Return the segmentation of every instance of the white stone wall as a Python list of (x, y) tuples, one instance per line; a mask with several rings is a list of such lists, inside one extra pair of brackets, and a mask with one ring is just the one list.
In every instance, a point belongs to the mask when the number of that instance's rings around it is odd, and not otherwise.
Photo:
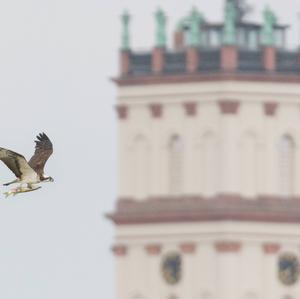
[[(243, 223), (221, 222), (217, 223), (203, 223), (137, 225), (118, 226), (116, 242), (127, 247), (126, 255), (116, 256), (117, 290), (117, 299), (154, 298), (169, 298), (174, 295), (179, 299), (202, 298), (225, 299), (248, 299), (252, 298), (271, 299), (284, 299), (286, 295), (298, 299), (300, 292), (300, 283), (288, 287), (283, 285), (278, 278), (278, 256), (284, 252), (293, 252), (300, 258), (299, 246), (300, 242), (299, 226), (290, 224), (281, 224)], [(183, 256), (182, 280), (176, 285), (168, 285), (164, 280), (161, 274), (161, 263), (163, 255), (171, 251), (177, 251)], [(240, 244), (240, 248), (236, 250), (221, 251), (216, 249), (216, 244), (221, 242), (234, 242)], [(179, 246), (185, 242), (192, 242), (195, 246), (195, 251), (191, 253), (183, 253)], [(157, 244), (162, 248), (159, 254), (150, 255), (145, 249), (148, 244)], [(263, 247), (267, 244), (274, 244), (279, 246), (277, 251), (267, 253)]]
[[(300, 196), (300, 85), (291, 83), (243, 82), (200, 82), (199, 83), (165, 84), (137, 86), (124, 86), (119, 88), (118, 105), (127, 105), (127, 118), (119, 120), (119, 197), (143, 200), (150, 196), (193, 195), (213, 196), (220, 193), (234, 193), (252, 199), (259, 195), (287, 195)], [(126, 252), (116, 256), (117, 299), (168, 299), (173, 298), (184, 299), (295, 299), (300, 297), (300, 283), (290, 287), (285, 286), (278, 280), (278, 256), (283, 252), (293, 252), (300, 258), (300, 235), (299, 224), (289, 224), (213, 222), (209, 223), (186, 223), (135, 225), (116, 225), (116, 243), (126, 247)], [(163, 255), (171, 250), (181, 252), (183, 260), (182, 279), (179, 284), (172, 286), (166, 284), (162, 277), (160, 266)], [(170, 176), (170, 141), (174, 138), (180, 140), (182, 155), (178, 168), (183, 172), (180, 176)], [(239, 107), (236, 114), (222, 114), (219, 101), (239, 101)], [(217, 242), (236, 242), (241, 247), (222, 251), (217, 248)], [(184, 106), (188, 102), (196, 102), (198, 112), (193, 116), (187, 116)], [(149, 104), (162, 104), (162, 116), (158, 118), (152, 116)], [(274, 115), (266, 115), (264, 105), (270, 102), (277, 102), (278, 106)], [(192, 242), (196, 248), (194, 253), (183, 253), (180, 245), (185, 242)], [(150, 244), (159, 244), (161, 251), (150, 255), (146, 248)], [(292, 148), (281, 148), (281, 140), (285, 136), (291, 139)], [(279, 251), (266, 252), (265, 244), (277, 244)], [(171, 180), (178, 180), (180, 177), (182, 182), (174, 188)], [(290, 181), (281, 183), (283, 172)], [(283, 152), (292, 152), (289, 158), (281, 156)], [(291, 160), (294, 168), (287, 168)], [(176, 151), (172, 159), (180, 154)]]
[[(177, 195), (199, 195), (210, 196), (220, 193), (237, 193), (249, 198), (259, 195), (286, 195), (284, 190), (280, 190), (280, 140), (284, 134), (292, 138), (294, 144), (293, 153), (294, 165), (290, 195), (300, 196), (300, 153), (299, 149), (300, 127), (300, 85), (291, 83), (245, 82), (200, 82), (198, 83), (165, 84), (138, 86), (124, 86), (119, 88), (118, 104), (128, 106), (128, 117), (119, 121), (119, 197), (133, 197), (141, 200), (149, 196), (170, 195), (170, 180), (168, 160), (169, 142), (173, 136), (178, 136), (182, 141), (183, 161), (181, 190), (176, 190)], [(240, 103), (237, 114), (222, 114), (218, 102), (222, 100), (234, 100)], [(191, 117), (186, 115), (183, 102), (197, 102), (197, 114)], [(153, 103), (163, 104), (162, 118), (154, 118), (148, 106)], [(278, 107), (274, 116), (266, 116), (263, 105), (268, 102), (278, 102)]]

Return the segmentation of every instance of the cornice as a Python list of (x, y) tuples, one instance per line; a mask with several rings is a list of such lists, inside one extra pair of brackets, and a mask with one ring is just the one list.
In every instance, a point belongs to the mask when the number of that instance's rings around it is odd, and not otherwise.
[(114, 212), (107, 214), (108, 218), (118, 225), (127, 224), (168, 223), (189, 222), (226, 221), (262, 222), (281, 223), (300, 223), (300, 198), (281, 198), (274, 196), (261, 196), (254, 199), (247, 199), (237, 195), (225, 195), (226, 194), (209, 198), (198, 196), (163, 197), (150, 198), (142, 201), (133, 199), (118, 199), (117, 207)]
[(293, 83), (300, 83), (300, 75), (288, 73), (267, 73), (269, 72), (261, 73), (250, 73), (228, 72), (215, 72), (217, 73), (197, 74), (191, 74), (187, 73), (175, 75), (163, 74), (152, 75), (132, 76), (125, 76), (111, 79), (118, 85), (121, 86), (139, 85), (160, 84), (173, 84), (193, 82), (225, 81), (247, 81), (254, 82)]

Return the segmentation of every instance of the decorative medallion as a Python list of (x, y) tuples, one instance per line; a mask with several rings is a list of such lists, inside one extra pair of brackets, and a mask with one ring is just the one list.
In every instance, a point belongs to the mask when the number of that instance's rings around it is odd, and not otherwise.
[(300, 264), (298, 258), (295, 254), (291, 253), (284, 253), (279, 257), (278, 266), (278, 272), (279, 280), (285, 285), (290, 286), (296, 283), (298, 280), (300, 272)]
[(182, 260), (180, 254), (176, 253), (177, 252), (173, 252), (165, 255), (162, 260), (161, 269), (163, 277), (168, 284), (172, 285), (176, 284), (180, 281), (181, 277)]

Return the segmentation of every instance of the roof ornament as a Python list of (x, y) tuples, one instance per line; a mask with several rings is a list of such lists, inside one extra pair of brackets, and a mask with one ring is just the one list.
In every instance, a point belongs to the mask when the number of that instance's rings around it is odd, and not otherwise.
[(125, 10), (121, 16), (122, 28), (121, 46), (121, 49), (125, 51), (129, 50), (130, 48), (130, 39), (129, 28), (130, 16), (127, 10)]
[(184, 31), (188, 26), (190, 20), (190, 16), (186, 16), (184, 17), (178, 21), (176, 25), (176, 29), (180, 31)]
[(244, 17), (250, 12), (252, 11), (252, 7), (247, 4), (246, 1), (247, 0), (225, 0), (228, 2), (226, 3), (231, 2), (233, 4), (236, 10), (237, 15), (236, 17), (236, 21), (241, 22)]
[(225, 11), (225, 19), (223, 33), (223, 43), (226, 45), (235, 45), (236, 43), (236, 24), (237, 12), (236, 7), (232, 1), (228, 1), (226, 4)]
[(187, 41), (189, 46), (200, 46), (201, 42), (201, 27), (200, 27), (203, 20), (203, 18), (202, 16), (196, 8), (194, 7), (191, 12), (190, 15), (188, 37), (188, 41)]
[(273, 46), (275, 43), (274, 27), (277, 22), (277, 19), (273, 11), (267, 6), (266, 7), (263, 12), (264, 19), (264, 23), (262, 31), (262, 44), (266, 46)]
[(156, 11), (155, 15), (156, 23), (156, 47), (165, 47), (166, 45), (166, 17), (164, 12), (160, 8)]
[[(300, 12), (298, 12), (299, 28), (299, 39), (300, 37)], [(300, 39), (299, 41), (299, 51), (300, 49)]]

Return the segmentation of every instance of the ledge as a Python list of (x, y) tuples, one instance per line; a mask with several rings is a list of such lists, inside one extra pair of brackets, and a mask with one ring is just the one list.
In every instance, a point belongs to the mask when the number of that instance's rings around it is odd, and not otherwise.
[(300, 74), (289, 73), (263, 72), (238, 72), (240, 71), (232, 72), (224, 72), (221, 71), (217, 72), (210, 72), (203, 74), (198, 73), (194, 74), (182, 73), (184, 74), (162, 74), (156, 75), (148, 74), (150, 75), (128, 76), (124, 76), (116, 78), (112, 78), (112, 81), (116, 83), (119, 86), (144, 85), (161, 84), (173, 84), (184, 83), (197, 82), (220, 81), (241, 81), (264, 82), (273, 82), (296, 83), (300, 83)]
[(205, 198), (198, 196), (190, 196), (150, 198), (142, 201), (138, 201), (134, 199), (119, 199), (115, 211), (105, 216), (110, 219), (117, 225), (130, 224), (164, 223), (183, 222), (232, 221), (243, 221), (285, 223), (300, 223), (300, 198), (279, 198), (275, 196), (261, 196), (254, 199), (247, 199), (237, 195), (221, 195), (211, 198)]

